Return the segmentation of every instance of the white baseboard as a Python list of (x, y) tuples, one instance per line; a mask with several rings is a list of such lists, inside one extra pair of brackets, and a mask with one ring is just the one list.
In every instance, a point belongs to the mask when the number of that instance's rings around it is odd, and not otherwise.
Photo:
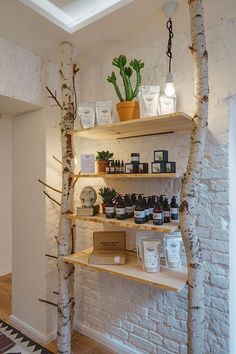
[(118, 343), (113, 340), (105, 335), (100, 333), (100, 332), (93, 329), (83, 324), (81, 324), (75, 323), (75, 330), (76, 330), (80, 333), (96, 341), (105, 346), (109, 349), (114, 351), (115, 353), (120, 354), (137, 354), (141, 353), (137, 350), (134, 351), (129, 348), (124, 344)]
[(56, 330), (51, 331), (48, 335), (44, 335), (44, 334), (38, 331), (25, 322), (21, 320), (12, 314), (11, 316), (10, 314), (10, 321), (11, 323), (16, 325), (18, 329), (22, 331), (24, 334), (28, 336), (32, 339), (38, 342), (43, 345), (47, 344), (55, 340), (56, 336)]
[[(113, 340), (105, 335), (83, 324), (75, 323), (75, 330), (84, 335), (96, 341), (105, 346), (109, 349), (112, 350), (118, 354), (138, 354), (141, 353), (137, 350), (132, 350), (124, 344), (118, 343)], [(26, 335), (43, 345), (45, 345), (55, 340), (56, 338), (56, 329), (52, 331), (47, 335), (45, 335), (35, 329), (26, 323), (15, 316), (10, 314), (10, 319), (11, 323), (16, 325), (18, 329), (22, 331)]]
[(10, 268), (8, 268), (4, 270), (0, 270), (0, 276), (2, 276), (7, 275), (12, 273), (12, 269)]

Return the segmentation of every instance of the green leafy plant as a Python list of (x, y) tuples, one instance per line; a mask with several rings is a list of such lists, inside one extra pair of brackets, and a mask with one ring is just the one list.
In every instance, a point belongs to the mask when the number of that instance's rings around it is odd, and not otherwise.
[[(125, 100), (128, 101), (132, 101), (134, 97), (136, 97), (138, 93), (139, 88), (141, 84), (141, 76), (140, 72), (143, 67), (144, 67), (144, 63), (139, 60), (135, 59), (130, 62), (130, 66), (126, 66), (127, 62), (127, 59), (125, 55), (120, 55), (120, 56), (113, 59), (112, 64), (118, 68), (119, 68), (121, 77), (122, 77), (123, 82), (125, 91)], [(117, 79), (115, 74), (113, 71), (111, 75), (106, 78), (108, 82), (113, 84), (115, 90), (119, 100), (123, 103), (124, 99), (122, 96), (121, 92), (117, 83)], [(133, 73), (134, 70), (136, 73), (136, 82), (134, 90), (132, 87), (131, 81), (131, 77)]]
[(96, 160), (101, 161), (107, 161), (113, 157), (113, 153), (111, 153), (108, 151), (97, 151)]
[(104, 187), (99, 189), (99, 195), (102, 197), (103, 203), (107, 204), (110, 200), (114, 201), (114, 200), (118, 194), (116, 190), (112, 188), (106, 187)]

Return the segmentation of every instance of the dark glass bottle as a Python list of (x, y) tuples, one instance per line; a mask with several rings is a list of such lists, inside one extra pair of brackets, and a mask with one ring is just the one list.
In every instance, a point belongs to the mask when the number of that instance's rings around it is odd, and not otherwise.
[(116, 215), (116, 219), (121, 220), (127, 219), (126, 218), (126, 214), (124, 202), (121, 196), (119, 195), (116, 200), (116, 207), (115, 211)]
[(120, 173), (123, 174), (125, 173), (125, 168), (124, 161), (122, 160), (120, 169)]
[(171, 216), (171, 220), (178, 220), (179, 218), (179, 207), (176, 201), (177, 196), (176, 198), (176, 196), (173, 196), (171, 200), (170, 206)]
[(115, 165), (114, 160), (112, 160), (110, 166), (110, 174), (114, 174), (115, 172)]
[(131, 199), (133, 207), (134, 208), (135, 208), (137, 203), (137, 199), (136, 194), (132, 193), (134, 194), (131, 194)]
[(108, 174), (110, 174), (110, 161), (106, 161), (105, 172)]
[(168, 200), (166, 197), (163, 203), (163, 208), (164, 218), (164, 222), (166, 223), (170, 222), (171, 217), (170, 216), (170, 206), (168, 202)]
[(160, 195), (159, 200), (161, 204), (162, 208), (163, 207), (165, 198), (165, 195)]
[(132, 218), (134, 215), (134, 210), (132, 201), (129, 195), (127, 193), (124, 198), (124, 202), (126, 214), (127, 219), (128, 218)]
[[(164, 201), (166, 196), (164, 195), (160, 195), (159, 201), (160, 201), (162, 208), (163, 210), (164, 205)], [(163, 224), (164, 222), (164, 211), (162, 215), (163, 217)]]
[(151, 197), (148, 197), (148, 203), (150, 218), (150, 220), (153, 220), (153, 211), (155, 204), (155, 198), (153, 196), (149, 196)]
[(155, 207), (153, 211), (153, 224), (156, 225), (162, 225), (163, 223), (163, 210), (160, 202), (159, 199), (156, 203)]
[(145, 197), (143, 197), (142, 200), (142, 205), (145, 210), (145, 220), (146, 222), (150, 220), (150, 213), (148, 204)]
[(116, 169), (116, 173), (120, 173), (120, 160), (118, 160), (117, 163)]
[(134, 210), (134, 220), (136, 224), (141, 224), (145, 223), (145, 210), (142, 205), (142, 200), (138, 199), (137, 202), (136, 206)]
[(118, 169), (118, 162), (119, 161), (115, 160), (114, 167), (114, 173), (117, 174), (118, 172), (117, 173)]
[(110, 198), (108, 202), (106, 203), (105, 210), (106, 218), (110, 219), (115, 218), (116, 214), (115, 213), (115, 205), (114, 201)]

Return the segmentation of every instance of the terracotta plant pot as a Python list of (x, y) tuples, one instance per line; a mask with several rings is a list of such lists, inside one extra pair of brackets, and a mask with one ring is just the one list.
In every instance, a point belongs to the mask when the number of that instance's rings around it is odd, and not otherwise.
[(97, 165), (97, 173), (105, 173), (105, 170), (107, 162), (102, 160), (98, 160), (96, 161)]
[(140, 118), (139, 107), (139, 102), (137, 101), (124, 101), (116, 104), (116, 108), (119, 116), (120, 121), (126, 121)]
[(102, 205), (102, 213), (105, 214), (106, 213), (105, 209), (106, 205), (105, 203), (100, 204)]

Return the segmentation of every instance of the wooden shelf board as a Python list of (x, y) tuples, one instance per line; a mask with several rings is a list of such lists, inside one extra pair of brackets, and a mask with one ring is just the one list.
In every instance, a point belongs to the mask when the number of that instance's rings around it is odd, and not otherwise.
[(127, 252), (127, 259), (125, 265), (92, 265), (88, 264), (88, 259), (93, 249), (90, 248), (63, 258), (65, 262), (71, 263), (91, 270), (110, 273), (110, 274), (125, 278), (140, 283), (150, 285), (155, 287), (164, 289), (170, 291), (179, 291), (185, 287), (187, 280), (187, 268), (183, 266), (179, 268), (168, 268), (161, 265), (161, 271), (158, 273), (148, 273), (142, 270), (141, 265), (138, 264), (136, 255), (131, 254)]
[(98, 140), (105, 139), (118, 139), (150, 135), (167, 133), (179, 131), (184, 131), (192, 129), (192, 118), (186, 114), (181, 112), (172, 114), (159, 116), (140, 119), (131, 120), (126, 122), (120, 122), (104, 126), (96, 126), (92, 128), (83, 129), (76, 131), (72, 132), (73, 135), (78, 136), (89, 139), (94, 139)]
[(165, 223), (162, 225), (155, 225), (150, 221), (146, 223), (142, 224), (135, 224), (134, 219), (132, 218), (123, 220), (111, 219), (107, 219), (104, 214), (99, 214), (95, 216), (80, 216), (73, 214), (72, 215), (68, 215), (68, 219), (69, 218), (73, 220), (78, 220), (105, 224), (122, 227), (148, 231), (154, 231), (162, 233), (171, 233), (176, 231), (180, 228), (178, 222), (175, 222)]
[(100, 173), (96, 174), (77, 174), (73, 175), (76, 177), (83, 178), (95, 178), (114, 179), (126, 179), (141, 178), (139, 179), (148, 178), (177, 178), (179, 177), (175, 174), (177, 173), (161, 173), (149, 174), (151, 173), (143, 174), (113, 174)]

